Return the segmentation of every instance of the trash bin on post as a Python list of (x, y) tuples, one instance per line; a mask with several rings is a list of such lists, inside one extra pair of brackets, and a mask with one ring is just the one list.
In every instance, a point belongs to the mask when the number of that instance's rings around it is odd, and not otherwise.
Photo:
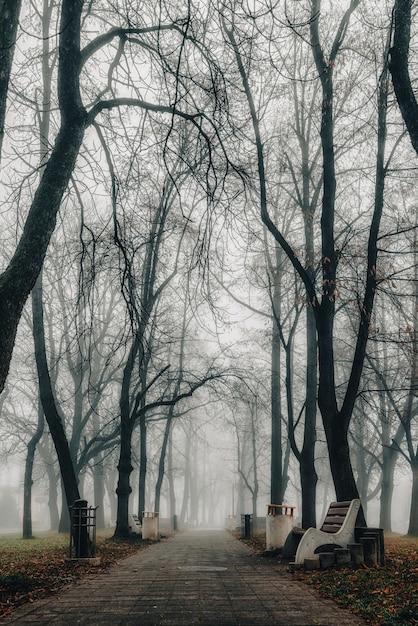
[(147, 539), (153, 541), (159, 541), (159, 512), (153, 512), (143, 511), (142, 530), (142, 539)]
[(70, 559), (74, 558), (79, 559), (87, 559), (95, 557), (96, 537), (96, 511), (98, 507), (89, 507), (87, 501), (81, 499), (75, 501), (70, 508), (71, 512), (70, 539), (69, 555)]
[(241, 514), (241, 538), (244, 539), (248, 539), (252, 537), (253, 535), (253, 518), (252, 514)]
[(268, 504), (266, 520), (266, 550), (269, 551), (283, 548), (286, 539), (292, 529), (294, 520), (294, 511), (296, 507), (287, 505)]

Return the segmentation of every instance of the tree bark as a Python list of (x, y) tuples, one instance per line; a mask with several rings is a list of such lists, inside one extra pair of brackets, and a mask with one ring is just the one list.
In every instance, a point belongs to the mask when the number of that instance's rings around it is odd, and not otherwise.
[(10, 77), (13, 61), (17, 31), (22, 1), (20, 0), (1, 0), (0, 3), (0, 161), (2, 150), (7, 104), (8, 90)]
[(37, 369), (40, 397), (45, 417), (49, 427), (57, 455), (68, 508), (75, 500), (80, 499), (79, 490), (62, 418), (58, 411), (54, 396), (46, 355), (42, 295), (42, 272), (32, 292), (33, 332), (35, 348), (35, 357)]
[(141, 518), (146, 506), (146, 481), (148, 461), (147, 450), (147, 430), (146, 415), (144, 412), (139, 419), (140, 444), (139, 478), (138, 495), (138, 514), (140, 520)]
[(410, 515), (408, 531), (408, 536), (418, 537), (418, 463), (416, 459), (412, 466), (412, 485), (411, 500)]
[(271, 352), (271, 463), (270, 502), (278, 504), (283, 503), (285, 490), (283, 471), (282, 427), (281, 402), (281, 389), (280, 370), (281, 366), (280, 362), (281, 352), (280, 338), (275, 318), (273, 320)]
[(180, 514), (180, 524), (184, 526), (185, 520), (190, 518), (187, 515), (189, 509), (191, 486), (191, 457), (190, 459), (191, 451), (191, 434), (189, 428), (185, 432), (186, 444), (185, 442), (184, 465), (184, 479), (183, 496), (181, 509)]
[(36, 448), (44, 432), (44, 416), (42, 408), (39, 403), (38, 410), (38, 419), (37, 428), (30, 440), (27, 446), (27, 454), (25, 463), (24, 484), (23, 511), (23, 539), (30, 539), (33, 537), (32, 530), (32, 504), (33, 468)]
[(117, 495), (117, 515), (116, 526), (114, 535), (117, 537), (127, 537), (131, 536), (131, 532), (128, 521), (129, 507), (129, 498), (132, 491), (130, 484), (130, 476), (133, 469), (132, 465), (131, 450), (132, 430), (130, 422), (122, 421), (121, 424), (120, 447), (119, 461), (117, 466), (118, 472), (118, 482), (116, 491)]
[(270, 482), (270, 502), (274, 504), (280, 504), (284, 502), (284, 497), (287, 484), (287, 469), (284, 465), (283, 458), (282, 425), (282, 409), (281, 405), (282, 401), (281, 372), (281, 340), (278, 322), (280, 320), (281, 304), (281, 284), (282, 278), (281, 265), (281, 249), (277, 244), (275, 247), (275, 266), (272, 272), (272, 331), (271, 354), (271, 459)]
[(61, 118), (61, 126), (49, 159), (46, 165), (27, 217), (21, 237), (9, 265), (0, 277), (0, 393), (3, 389), (9, 369), (17, 328), (23, 308), (41, 270), (45, 256), (56, 222), (56, 218), (63, 195), (68, 185), (84, 135), (87, 122), (87, 114), (81, 102), (79, 87), (79, 73), (81, 69), (80, 42), (80, 23), (83, 0), (63, 0), (60, 29), (58, 87)]
[(130, 476), (133, 470), (132, 461), (132, 435), (134, 423), (131, 418), (130, 386), (134, 367), (139, 348), (139, 341), (136, 336), (132, 342), (128, 357), (124, 368), (122, 384), (120, 395), (120, 446), (118, 466), (118, 480), (116, 492), (117, 496), (117, 515), (115, 533), (115, 537), (126, 537), (131, 535), (128, 521), (129, 507), (129, 498), (132, 491), (130, 484)]
[(390, 60), (389, 67), (397, 101), (404, 121), (410, 137), (411, 142), (418, 155), (418, 105), (416, 99), (409, 72), (409, 50), (410, 40), (412, 0), (395, 0), (393, 15), (393, 44), (390, 50)]
[[(174, 515), (176, 515), (176, 497), (174, 483), (173, 453), (173, 448), (172, 431), (171, 431), (169, 440), (168, 449), (168, 453), (167, 457), (168, 463), (167, 474), (169, 486), (169, 513), (172, 520), (173, 526), (175, 526), (174, 521)], [(172, 529), (177, 529), (176, 527)]]
[(94, 502), (94, 506), (98, 507), (96, 513), (96, 525), (97, 529), (101, 529), (105, 528), (104, 503), (104, 471), (102, 463), (102, 455), (100, 454), (96, 457), (93, 469)]
[(382, 475), (380, 501), (380, 509), (379, 526), (385, 530), (390, 532), (392, 529), (392, 501), (394, 489), (394, 475), (397, 459), (399, 454), (397, 450), (391, 447), (384, 446), (382, 456)]
[(170, 406), (169, 411), (169, 415), (167, 416), (162, 445), (160, 453), (158, 468), (158, 472), (155, 490), (155, 500), (154, 511), (159, 512), (160, 508), (161, 491), (163, 480), (165, 473), (165, 462), (167, 451), (171, 430), (171, 426), (173, 418), (173, 414), (174, 408)]

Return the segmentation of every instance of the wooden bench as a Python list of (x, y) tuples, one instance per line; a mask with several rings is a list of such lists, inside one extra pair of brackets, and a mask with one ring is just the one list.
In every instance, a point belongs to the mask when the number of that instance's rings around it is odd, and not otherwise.
[(338, 547), (346, 548), (348, 544), (355, 542), (355, 526), (358, 512), (360, 508), (360, 499), (355, 499), (351, 501), (335, 502), (331, 503), (323, 523), (320, 529), (310, 528), (305, 531), (301, 529), (294, 529), (291, 534), (297, 537), (294, 542), (297, 546), (295, 557), (295, 563), (300, 564), (304, 564), (304, 560), (320, 552), (330, 551)]

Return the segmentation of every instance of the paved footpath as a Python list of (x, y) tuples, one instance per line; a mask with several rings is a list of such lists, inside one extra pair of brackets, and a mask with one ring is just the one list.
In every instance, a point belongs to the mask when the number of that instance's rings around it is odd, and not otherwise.
[(254, 555), (248, 548), (225, 531), (204, 529), (184, 532), (157, 543), (112, 567), (108, 572), (79, 581), (62, 590), (58, 594), (26, 605), (1, 620), (1, 624), (59, 625), (120, 626), (166, 625), (249, 626), (269, 625), (292, 626), (349, 626), (364, 625), (363, 621), (347, 611), (338, 608), (332, 601), (324, 599), (304, 584), (292, 580), (291, 574), (276, 560)]

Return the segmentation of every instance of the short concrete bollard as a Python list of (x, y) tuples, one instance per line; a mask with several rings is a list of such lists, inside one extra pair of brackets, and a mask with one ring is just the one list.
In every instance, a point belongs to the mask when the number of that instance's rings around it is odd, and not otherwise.
[(317, 556), (316, 557), (306, 558), (304, 560), (304, 566), (306, 570), (319, 570), (320, 568), (320, 558), (321, 557)]
[(159, 532), (159, 516), (158, 512), (147, 512), (143, 511), (142, 528), (142, 539), (147, 539), (153, 541), (160, 541)]
[(289, 572), (293, 573), (293, 572), (304, 569), (303, 568), (303, 564), (301, 563), (290, 562), (289, 565)]
[(351, 554), (349, 549), (347, 548), (336, 548), (335, 551), (335, 557), (336, 565), (339, 566), (347, 566), (351, 565)]
[(328, 569), (335, 566), (335, 557), (334, 552), (321, 552), (320, 554), (319, 552), (320, 565), (321, 569)]
[(384, 535), (384, 531), (382, 528), (360, 527), (355, 527), (355, 542), (359, 543), (362, 537), (375, 537), (377, 542), (376, 550), (377, 554), (377, 564), (381, 566), (385, 565), (385, 556)]
[(375, 528), (370, 528), (361, 536), (375, 538), (376, 542), (376, 557), (378, 565), (383, 566), (385, 558), (384, 555), (384, 542), (383, 529)]
[(377, 565), (377, 543), (375, 537), (361, 537), (359, 542), (363, 545), (364, 557), (364, 563), (368, 566), (372, 567)]
[(364, 565), (364, 553), (363, 544), (359, 543), (354, 543), (352, 544), (348, 544), (347, 548), (350, 550), (351, 556), (351, 562), (354, 567), (360, 567)]

